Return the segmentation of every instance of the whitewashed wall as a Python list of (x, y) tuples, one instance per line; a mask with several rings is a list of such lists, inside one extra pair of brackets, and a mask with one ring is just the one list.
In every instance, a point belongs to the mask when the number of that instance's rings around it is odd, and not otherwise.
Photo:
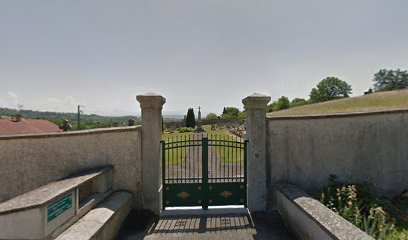
[(268, 177), (270, 185), (278, 181), (286, 181), (296, 184), (306, 190), (311, 191), (326, 184), (330, 174), (336, 174), (342, 181), (361, 182), (371, 182), (383, 195), (396, 196), (408, 188), (408, 110), (386, 112), (316, 116), (268, 118)]
[(131, 191), (135, 193), (139, 191), (141, 183), (141, 166), (142, 162), (141, 147), (141, 126), (130, 127), (102, 129), (73, 132), (69, 132), (42, 134), (32, 134), (0, 137), (0, 202), (4, 201), (53, 181), (60, 179), (76, 172), (95, 167), (106, 165), (114, 165), (113, 186), (114, 190), (122, 189)]

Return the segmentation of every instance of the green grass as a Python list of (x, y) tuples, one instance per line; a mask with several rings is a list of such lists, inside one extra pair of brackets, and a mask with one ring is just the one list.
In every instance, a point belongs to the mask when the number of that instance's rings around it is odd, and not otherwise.
[(340, 113), (365, 112), (380, 111), (399, 109), (408, 109), (408, 90), (401, 90), (397, 91), (380, 92), (362, 96), (348, 98), (307, 105), (302, 106), (280, 111), (268, 113), (268, 116), (272, 117), (277, 116), (306, 115)]
[[(225, 143), (221, 142), (221, 145), (226, 144), (227, 146), (215, 146), (215, 148), (221, 161), (224, 163), (235, 163), (240, 162), (244, 160), (244, 149), (229, 147), (228, 146), (236, 146), (236, 144), (232, 143)], [(224, 132), (225, 133), (217, 134), (216, 133), (216, 137), (212, 139), (218, 139), (230, 141), (238, 141), (240, 140), (235, 138), (230, 135), (229, 135)], [(216, 141), (215, 144), (219, 144)]]
[[(167, 162), (171, 165), (177, 165), (181, 163), (185, 157), (188, 150), (188, 148), (182, 147), (180, 148), (176, 148), (166, 151), (166, 162)], [(163, 139), (166, 143), (170, 142), (173, 142), (182, 140), (192, 138), (192, 133), (174, 133), (172, 134), (163, 134), (162, 137), (162, 141)], [(172, 146), (181, 146), (186, 144), (184, 143), (177, 143), (175, 144), (170, 145)], [(167, 152), (168, 152), (169, 155), (167, 155)]]
[(188, 138), (190, 134), (190, 136), (194, 133), (189, 132), (187, 133), (180, 133), (164, 134), (162, 136), (162, 140), (165, 140), (167, 142), (177, 139), (183, 138), (184, 140), (184, 137)]
[(203, 125), (202, 128), (208, 132), (212, 132), (214, 130), (211, 130), (211, 125)]
[[(223, 163), (233, 163), (240, 162), (244, 160), (244, 149), (232, 148), (231, 147), (215, 146), (216, 152), (217, 150), (218, 155)], [(209, 135), (209, 139), (218, 139), (230, 141), (238, 141), (240, 140), (236, 138), (231, 135), (228, 131), (224, 130), (211, 130), (211, 125), (203, 125), (203, 128), (206, 130)], [(229, 144), (233, 145), (233, 143), (227, 143), (225, 144)], [(221, 143), (224, 144), (226, 143)]]

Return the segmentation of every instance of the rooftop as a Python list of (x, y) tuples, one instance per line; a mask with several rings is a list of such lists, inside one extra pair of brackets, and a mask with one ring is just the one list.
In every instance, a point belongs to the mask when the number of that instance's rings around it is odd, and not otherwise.
[(61, 131), (57, 125), (47, 120), (37, 119), (26, 119), (22, 118), (18, 120), (15, 118), (0, 118), (0, 135), (10, 135), (21, 134), (34, 133), (57, 132)]

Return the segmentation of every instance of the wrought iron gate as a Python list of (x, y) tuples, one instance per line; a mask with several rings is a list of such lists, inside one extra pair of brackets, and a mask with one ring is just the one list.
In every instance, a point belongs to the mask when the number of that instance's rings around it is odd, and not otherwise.
[(161, 141), (162, 153), (163, 208), (167, 207), (182, 206), (201, 206), (206, 210), (208, 206), (229, 205), (246, 205), (247, 201), (247, 140), (243, 140), (239, 138), (225, 135), (190, 134), (170, 138), (165, 141)]

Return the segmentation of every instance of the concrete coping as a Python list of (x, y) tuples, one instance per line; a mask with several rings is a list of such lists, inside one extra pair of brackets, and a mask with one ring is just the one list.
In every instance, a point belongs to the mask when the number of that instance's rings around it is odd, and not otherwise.
[(162, 109), (162, 106), (166, 103), (166, 99), (162, 96), (158, 94), (154, 93), (147, 93), (145, 94), (141, 94), (136, 96), (136, 100), (140, 103), (141, 108)]
[(76, 131), (58, 132), (42, 133), (22, 134), (12, 135), (0, 136), (0, 141), (2, 140), (21, 139), (40, 138), (61, 137), (65, 137), (83, 135), (97, 134), (106, 133), (116, 133), (121, 132), (136, 131), (140, 131), (142, 126), (140, 125), (136, 125), (138, 126), (120, 127), (104, 128)]
[(257, 93), (255, 93), (243, 99), (242, 102), (244, 105), (244, 109), (247, 110), (266, 110), (267, 104), (270, 102), (271, 98), (270, 96), (265, 95)]
[(314, 119), (335, 118), (341, 118), (352, 117), (367, 116), (378, 115), (389, 114), (408, 113), (408, 109), (394, 109), (392, 110), (375, 111), (359, 112), (351, 112), (345, 113), (346, 112), (331, 113), (321, 114), (299, 115), (275, 115), (277, 116), (267, 114), (267, 119), (271, 121), (276, 120), (291, 120)]
[[(310, 219), (318, 225), (331, 239), (346, 240), (352, 240), (356, 239), (365, 240), (373, 240), (373, 238), (337, 214), (332, 211), (324, 205), (317, 200), (313, 198), (295, 185), (288, 183), (281, 183), (283, 182), (275, 184), (276, 190), (285, 196), (288, 200), (292, 202), (294, 206), (302, 212)], [(292, 221), (297, 221), (296, 219), (292, 219)]]
[(1, 203), (0, 204), (0, 215), (7, 214), (13, 212), (34, 208), (42, 206), (47, 204), (62, 195), (73, 190), (86, 182), (95, 178), (113, 169), (113, 166), (106, 166), (101, 168), (88, 171), (79, 175), (78, 174), (50, 183), (38, 188)]

